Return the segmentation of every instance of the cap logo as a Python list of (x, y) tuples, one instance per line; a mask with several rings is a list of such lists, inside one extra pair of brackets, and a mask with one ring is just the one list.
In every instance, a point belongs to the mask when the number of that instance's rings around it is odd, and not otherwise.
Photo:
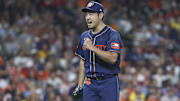
[(88, 3), (87, 7), (91, 7), (95, 4), (91, 2), (89, 3)]

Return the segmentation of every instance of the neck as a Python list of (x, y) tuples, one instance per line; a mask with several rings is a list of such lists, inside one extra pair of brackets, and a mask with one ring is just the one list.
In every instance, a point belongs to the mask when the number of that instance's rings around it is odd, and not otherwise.
[(99, 32), (106, 26), (102, 21), (96, 28), (92, 29), (92, 33), (94, 34)]

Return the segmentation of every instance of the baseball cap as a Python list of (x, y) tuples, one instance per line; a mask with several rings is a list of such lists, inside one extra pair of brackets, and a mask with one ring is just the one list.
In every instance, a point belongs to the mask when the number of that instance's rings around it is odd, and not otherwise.
[(92, 1), (88, 3), (86, 7), (82, 9), (82, 12), (92, 11), (95, 12), (102, 13), (100, 12), (104, 13), (104, 9), (103, 5), (97, 2), (93, 1)]

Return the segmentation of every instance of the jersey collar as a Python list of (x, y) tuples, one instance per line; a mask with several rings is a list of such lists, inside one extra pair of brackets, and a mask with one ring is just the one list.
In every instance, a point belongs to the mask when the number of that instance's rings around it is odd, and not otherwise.
[(108, 27), (107, 24), (100, 32), (93, 34), (91, 30), (90, 29), (90, 34), (93, 38), (94, 37), (102, 33), (109, 28)]

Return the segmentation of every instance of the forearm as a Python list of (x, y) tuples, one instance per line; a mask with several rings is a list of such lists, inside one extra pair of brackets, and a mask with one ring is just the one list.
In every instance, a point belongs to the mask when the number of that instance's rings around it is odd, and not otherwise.
[(99, 49), (93, 45), (91, 40), (87, 38), (86, 38), (84, 42), (84, 46), (88, 49), (92, 51), (97, 55), (98, 55), (98, 57), (102, 59), (104, 61), (108, 63), (114, 64), (117, 60), (118, 54), (117, 53), (113, 53), (108, 51), (104, 51)]
[(80, 66), (79, 77), (78, 86), (81, 86), (82, 87), (84, 82), (85, 74), (84, 66), (84, 62), (81, 58), (80, 62)]
[(98, 54), (98, 57), (105, 61), (105, 62), (113, 64), (117, 61), (117, 57), (118, 57), (117, 53), (112, 53), (108, 51), (104, 51), (99, 49), (95, 47), (93, 47), (92, 50), (97, 56)]

